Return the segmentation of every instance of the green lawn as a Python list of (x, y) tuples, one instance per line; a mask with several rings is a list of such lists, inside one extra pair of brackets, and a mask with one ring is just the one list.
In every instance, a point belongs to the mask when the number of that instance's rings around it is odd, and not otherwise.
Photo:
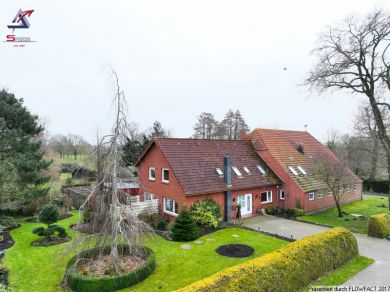
[[(362, 233), (367, 233), (367, 229), (368, 219), (369, 216), (381, 213), (388, 211), (388, 208), (378, 207), (379, 204), (384, 204), (388, 206), (388, 202), (386, 197), (376, 196), (364, 196), (362, 201), (355, 202), (343, 205), (342, 208), (343, 211), (348, 213), (349, 215), (339, 218), (337, 214), (337, 209), (333, 208), (317, 213), (309, 215), (305, 215), (297, 218), (299, 219), (312, 222), (319, 223), (332, 226), (339, 226)], [(350, 214), (359, 214), (364, 216), (367, 218), (364, 220), (355, 218)]]
[[(310, 287), (315, 286), (332, 286), (341, 285), (345, 283), (349, 279), (359, 272), (371, 265), (375, 261), (363, 256), (357, 256), (357, 257), (342, 267), (331, 273), (314, 282), (309, 285)], [(309, 288), (302, 290), (305, 291), (309, 291)]]
[[(200, 238), (204, 243), (199, 245), (192, 243), (191, 250), (183, 250), (180, 243), (167, 241), (158, 236), (145, 240), (145, 244), (155, 251), (158, 265), (154, 273), (141, 283), (131, 288), (131, 291), (170, 291), (187, 285), (195, 281), (211, 275), (225, 268), (265, 254), (288, 244), (284, 241), (240, 228), (228, 228)], [(33, 247), (29, 244), (39, 237), (31, 233), (32, 229), (43, 224), (37, 223), (22, 223), (22, 227), (10, 232), (15, 241), (15, 245), (6, 253), (3, 262), (10, 270), (9, 279), (11, 287), (18, 291), (62, 291), (58, 285), (62, 278), (68, 260), (73, 256), (74, 252), (68, 250), (65, 254), (63, 249), (71, 243), (66, 243), (49, 247)], [(248, 258), (228, 258), (216, 254), (214, 250), (220, 245), (229, 243), (243, 243), (251, 245), (255, 250), (254, 255)], [(67, 228), (72, 237), (75, 233), (67, 227), (78, 220), (77, 212), (73, 212), (74, 216), (57, 223), (62, 226)], [(207, 241), (207, 239), (214, 239), (214, 241)], [(129, 288), (122, 291), (129, 291)]]

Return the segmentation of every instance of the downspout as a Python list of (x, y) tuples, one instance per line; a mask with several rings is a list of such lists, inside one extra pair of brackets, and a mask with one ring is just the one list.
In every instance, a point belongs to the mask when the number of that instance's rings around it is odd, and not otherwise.
[(232, 181), (231, 172), (231, 158), (229, 155), (225, 155), (224, 158), (224, 182), (226, 186), (227, 190), (225, 192), (225, 218), (226, 222), (230, 223), (232, 217), (231, 216), (231, 212), (232, 208), (231, 201), (232, 203), (231, 196)]

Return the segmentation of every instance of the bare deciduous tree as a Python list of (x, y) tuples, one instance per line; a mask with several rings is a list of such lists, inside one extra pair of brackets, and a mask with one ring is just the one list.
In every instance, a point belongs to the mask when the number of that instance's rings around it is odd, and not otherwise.
[[(365, 18), (350, 17), (321, 34), (316, 47), (313, 52), (318, 61), (305, 81), (306, 85), (321, 92), (328, 90), (347, 90), (361, 96), (365, 96), (369, 103), (378, 131), (378, 135), (386, 154), (389, 182), (390, 180), (390, 138), (388, 134), (381, 108), (390, 109), (389, 97), (390, 85), (390, 58), (389, 54), (390, 40), (390, 15), (386, 12), (378, 10), (370, 13)], [(390, 193), (389, 195), (389, 209), (390, 207)]]
[(348, 190), (353, 183), (357, 183), (351, 179), (351, 174), (348, 168), (345, 163), (337, 159), (331, 159), (328, 157), (320, 157), (314, 161), (311, 171), (318, 180), (323, 182), (332, 193), (338, 212), (338, 217), (343, 217), (343, 215), (340, 203), (342, 197)]
[(198, 122), (195, 124), (194, 129), (194, 138), (209, 139), (215, 139), (217, 135), (216, 136), (217, 131), (218, 123), (213, 114), (204, 112), (198, 117)]

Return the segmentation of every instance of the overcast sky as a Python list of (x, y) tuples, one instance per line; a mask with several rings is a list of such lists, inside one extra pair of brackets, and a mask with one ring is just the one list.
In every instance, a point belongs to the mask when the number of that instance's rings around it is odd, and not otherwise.
[[(156, 119), (172, 131), (174, 137), (188, 137), (192, 135), (196, 116), (204, 111), (212, 112), (220, 120), (228, 109), (240, 109), (251, 129), (258, 127), (303, 130), (306, 122), (310, 132), (320, 140), (325, 140), (328, 128), (335, 128), (342, 132), (350, 131), (354, 112), (362, 98), (346, 93), (337, 92), (323, 96), (309, 95), (305, 88), (299, 86), (314, 62), (310, 52), (320, 31), (352, 13), (364, 14), (375, 8), (389, 8), (388, 1), (333, 0), (323, 1), (227, 1), (149, 0), (99, 1), (95, 0), (31, 1), (12, 0), (0, 3), (0, 85), (24, 99), (29, 109), (43, 118), (51, 134), (73, 132), (93, 141), (97, 130), (101, 133), (109, 132), (112, 116), (111, 102), (113, 94), (112, 78), (107, 64), (111, 64), (117, 72), (129, 103), (129, 119), (138, 123), (142, 129), (147, 129)], [(29, 36), (36, 43), (29, 43), (22, 49), (3, 42), (10, 31), (7, 27), (19, 10), (35, 9), (29, 20), (31, 29), (14, 31), (16, 36)]]

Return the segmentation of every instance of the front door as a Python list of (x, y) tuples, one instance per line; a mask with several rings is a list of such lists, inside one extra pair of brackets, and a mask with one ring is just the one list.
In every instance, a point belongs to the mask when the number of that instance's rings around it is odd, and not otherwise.
[(241, 216), (247, 216), (252, 214), (252, 194), (247, 194), (243, 195), (238, 195), (237, 198), (237, 204), (239, 204), (241, 208)]

